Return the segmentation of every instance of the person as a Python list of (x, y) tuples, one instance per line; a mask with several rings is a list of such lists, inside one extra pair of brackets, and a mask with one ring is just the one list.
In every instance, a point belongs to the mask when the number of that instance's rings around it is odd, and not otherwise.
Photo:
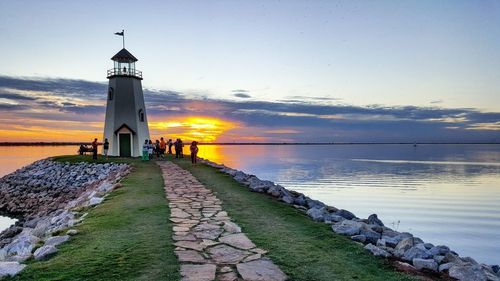
[(91, 145), (92, 145), (92, 149), (93, 157), (94, 160), (97, 160), (97, 151), (98, 147), (97, 138), (95, 138)]
[(124, 65), (123, 72), (126, 73), (127, 71), (127, 69)]
[(196, 164), (197, 162), (197, 155), (199, 148), (198, 150), (197, 144), (199, 144), (195, 141), (193, 141), (190, 147), (191, 157), (192, 164)]
[(154, 146), (151, 139), (150, 141), (149, 139), (148, 148), (149, 160), (151, 160), (152, 159)]
[(154, 150), (157, 157), (158, 160), (160, 157), (161, 150), (160, 147), (160, 141), (158, 140), (155, 141), (155, 146)]
[(146, 139), (143, 145), (142, 150), (142, 160), (144, 161), (149, 160), (149, 147), (148, 140)]
[(175, 152), (175, 158), (179, 158), (179, 139), (176, 139), (176, 140), (173, 144)]
[(107, 138), (106, 138), (103, 145), (103, 153), (106, 159), (108, 159), (108, 158), (109, 142)]
[(183, 158), (183, 145), (184, 147), (182, 140), (179, 138), (176, 143), (177, 143), (176, 152), (176, 158)]
[(168, 149), (168, 154), (172, 154), (172, 148), (173, 144), (172, 139), (169, 139), (167, 143), (168, 147), (169, 151)]
[(166, 145), (167, 145), (163, 137), (161, 137), (160, 140), (160, 154), (161, 158), (164, 158), (166, 149)]

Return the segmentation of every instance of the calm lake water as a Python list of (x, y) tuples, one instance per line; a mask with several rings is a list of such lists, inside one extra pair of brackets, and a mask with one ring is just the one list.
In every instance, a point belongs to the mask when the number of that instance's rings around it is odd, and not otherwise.
[[(200, 146), (200, 156), (256, 175), (260, 178), (274, 181), (290, 189), (296, 190), (330, 205), (352, 211), (359, 217), (365, 218), (376, 212), (386, 225), (400, 231), (409, 231), (429, 242), (436, 244), (446, 244), (463, 256), (470, 256), (481, 262), (492, 264), (500, 264), (500, 145), (420, 145), (416, 147), (409, 145), (334, 145), (302, 146), (298, 145), (276, 146), (207, 146)], [(53, 155), (74, 154), (77, 147), (0, 147), (0, 177), (38, 159)], [(0, 217), (0, 228), (8, 224)]]

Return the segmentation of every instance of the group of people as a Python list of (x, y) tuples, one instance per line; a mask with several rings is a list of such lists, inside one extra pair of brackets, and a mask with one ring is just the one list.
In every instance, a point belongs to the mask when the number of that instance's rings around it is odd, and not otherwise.
[[(175, 153), (175, 158), (184, 158), (183, 149), (184, 145), (181, 139), (179, 138), (174, 142), (170, 138), (166, 143), (163, 137), (161, 137), (160, 140), (156, 140), (154, 144), (152, 140), (145, 140), (142, 149), (142, 160), (151, 160), (156, 155), (156, 159), (164, 159), (166, 152), (169, 154), (173, 154), (172, 151), (172, 146), (174, 147)], [(194, 141), (190, 144), (191, 160), (194, 165), (197, 163), (197, 154), (199, 150), (197, 146), (198, 142)], [(168, 152), (166, 150), (168, 146)]]
[[(172, 147), (174, 147), (175, 154), (175, 158), (184, 158), (183, 149), (184, 145), (181, 139), (179, 138), (174, 142), (170, 138), (166, 143), (163, 137), (161, 137), (160, 140), (156, 140), (154, 144), (151, 140), (145, 140), (145, 141), (142, 147), (142, 160), (152, 160), (156, 154), (156, 159), (161, 159), (165, 158), (165, 153), (173, 154)], [(93, 159), (97, 160), (98, 142), (96, 137), (91, 144), (90, 148), (82, 144), (78, 152), (82, 155), (85, 152), (92, 152)], [(190, 144), (191, 161), (194, 165), (197, 163), (198, 146), (198, 142), (194, 141)], [(106, 138), (102, 145), (103, 145), (103, 154), (107, 160), (109, 148), (109, 142), (107, 138)]]

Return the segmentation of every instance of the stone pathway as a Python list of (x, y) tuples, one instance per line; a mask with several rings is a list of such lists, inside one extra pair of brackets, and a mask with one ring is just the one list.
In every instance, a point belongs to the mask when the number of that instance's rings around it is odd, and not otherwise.
[(232, 222), (229, 216), (221, 207), (221, 202), (210, 190), (205, 187), (187, 171), (170, 162), (158, 162), (163, 174), (166, 194), (171, 211), (171, 220), (174, 224), (174, 231), (173, 238), (176, 247), (175, 252), (180, 262), (182, 280), (189, 281), (208, 281), (212, 280), (227, 281), (243, 280), (252, 281), (282, 281), (288, 278), (270, 259), (265, 257), (266, 251), (256, 247), (241, 230), (239, 226)]

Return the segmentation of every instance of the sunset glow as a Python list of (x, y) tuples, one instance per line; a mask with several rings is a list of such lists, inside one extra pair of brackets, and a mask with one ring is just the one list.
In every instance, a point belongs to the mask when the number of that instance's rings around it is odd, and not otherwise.
[(151, 135), (157, 138), (161, 136), (167, 136), (175, 138), (180, 138), (186, 141), (191, 141), (195, 140), (199, 142), (208, 142), (208, 143), (217, 141), (221, 135), (230, 130), (240, 127), (240, 124), (236, 122), (210, 117), (170, 117), (168, 121), (153, 121), (148, 123), (151, 131)]

